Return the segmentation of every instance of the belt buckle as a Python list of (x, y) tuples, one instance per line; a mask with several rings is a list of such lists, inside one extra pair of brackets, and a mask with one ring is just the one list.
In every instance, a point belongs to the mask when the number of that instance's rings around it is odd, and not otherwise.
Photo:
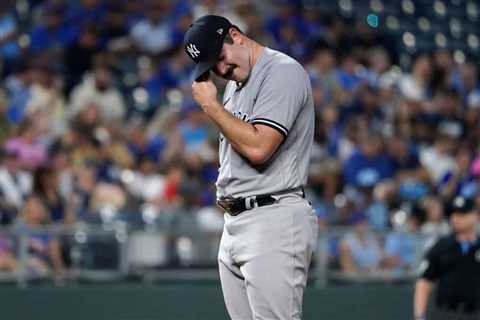
[(226, 212), (231, 215), (234, 216), (238, 214), (237, 210), (235, 209), (235, 205), (238, 200), (239, 199), (236, 199), (231, 196), (227, 196), (219, 199), (217, 199), (217, 205), (222, 208)]

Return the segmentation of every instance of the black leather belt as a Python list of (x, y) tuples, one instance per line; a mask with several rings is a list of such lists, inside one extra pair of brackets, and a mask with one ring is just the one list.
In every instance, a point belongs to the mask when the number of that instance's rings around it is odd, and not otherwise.
[(256, 196), (243, 198), (223, 197), (217, 200), (217, 204), (229, 214), (232, 216), (235, 216), (245, 211), (256, 207), (260, 207), (273, 204), (276, 200), (271, 196), (267, 195), (265, 196)]
[[(273, 204), (277, 201), (272, 195), (260, 195), (258, 196), (253, 196), (241, 198), (226, 197), (222, 197), (217, 200), (217, 205), (222, 208), (226, 212), (232, 216), (235, 216), (245, 211), (256, 207), (260, 207)], [(302, 197), (306, 197), (303, 188), (304, 187), (297, 187), (295, 188), (276, 193), (273, 195), (278, 195), (301, 191), (302, 193)]]

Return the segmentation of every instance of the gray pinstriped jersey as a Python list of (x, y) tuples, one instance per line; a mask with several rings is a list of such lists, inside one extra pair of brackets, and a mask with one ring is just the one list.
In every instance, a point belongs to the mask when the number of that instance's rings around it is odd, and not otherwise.
[(238, 88), (234, 80), (228, 83), (225, 92), (223, 102), (226, 109), (236, 117), (249, 123), (266, 125), (277, 130), (284, 136), (284, 140), (270, 160), (262, 166), (254, 166), (245, 158), (241, 156), (221, 134), (219, 150), (220, 161), (219, 176), (217, 182), (217, 197), (230, 195), (236, 197), (240, 197), (265, 194), (271, 194), (304, 185), (306, 182), (314, 130), (314, 112), (310, 81), (308, 75), (302, 66), (292, 58), (280, 52), (271, 49), (265, 48), (253, 68), (245, 86)]

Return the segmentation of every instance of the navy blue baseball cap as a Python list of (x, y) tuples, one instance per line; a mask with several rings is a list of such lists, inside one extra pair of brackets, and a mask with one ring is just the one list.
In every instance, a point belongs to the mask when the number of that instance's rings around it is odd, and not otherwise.
[(456, 196), (447, 206), (447, 214), (450, 215), (454, 213), (460, 214), (464, 214), (473, 213), (475, 210), (475, 204), (474, 200), (466, 197), (460, 196)]
[(191, 24), (184, 37), (184, 49), (187, 54), (196, 64), (193, 74), (193, 79), (198, 80), (203, 75), (214, 67), (217, 62), (222, 50), (224, 39), (232, 25), (229, 20), (223, 17), (214, 15), (207, 15), (198, 19), (193, 23)]

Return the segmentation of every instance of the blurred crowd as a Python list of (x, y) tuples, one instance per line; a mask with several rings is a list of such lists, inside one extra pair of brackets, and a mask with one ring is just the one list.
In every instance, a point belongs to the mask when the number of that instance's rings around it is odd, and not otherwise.
[[(400, 63), (397, 44), (389, 34), (368, 25), (364, 17), (347, 17), (323, 13), (314, 1), (174, 0), (17, 0), (14, 6), (1, 5), (0, 25), (0, 223), (27, 231), (46, 224), (71, 225), (79, 222), (97, 224), (121, 220), (133, 225), (156, 224), (172, 225), (183, 219), (209, 231), (222, 230), (222, 212), (215, 207), (215, 184), (218, 162), (217, 144), (218, 132), (192, 100), (190, 91), (192, 63), (182, 49), (183, 34), (193, 20), (205, 14), (223, 14), (249, 36), (263, 44), (291, 55), (303, 64), (311, 77), (316, 111), (316, 132), (307, 193), (316, 209), (322, 231), (334, 226), (347, 227), (348, 233), (332, 247), (331, 253), (339, 267), (347, 271), (410, 268), (415, 256), (415, 245), (408, 232), (413, 231), (432, 237), (448, 232), (448, 222), (444, 213), (444, 204), (456, 194), (476, 198), (480, 180), (480, 88), (478, 65), (473, 57), (466, 55), (460, 59), (447, 49), (411, 53), (410, 64)], [(29, 246), (32, 269), (40, 273), (51, 267), (62, 270), (64, 263), (58, 239), (44, 234), (32, 234)], [(16, 269), (14, 244), (0, 237), (0, 269)], [(387, 232), (395, 230), (380, 242), (371, 231)]]

